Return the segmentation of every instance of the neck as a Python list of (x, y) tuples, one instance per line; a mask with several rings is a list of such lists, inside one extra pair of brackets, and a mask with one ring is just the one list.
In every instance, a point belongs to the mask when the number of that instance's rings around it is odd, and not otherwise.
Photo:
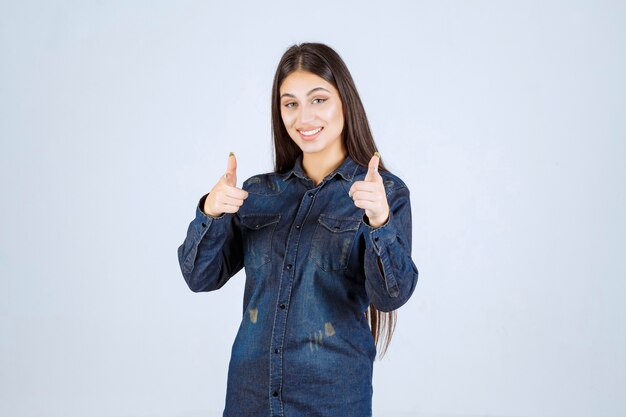
[(335, 152), (331, 154), (326, 154), (321, 152), (315, 153), (303, 153), (302, 165), (306, 175), (314, 181), (314, 185), (316, 186), (329, 174), (339, 167), (345, 159), (347, 155), (346, 150), (342, 147), (341, 152)]

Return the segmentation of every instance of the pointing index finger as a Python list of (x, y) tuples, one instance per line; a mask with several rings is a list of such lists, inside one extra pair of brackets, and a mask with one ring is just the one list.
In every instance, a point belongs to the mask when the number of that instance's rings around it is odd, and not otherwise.
[(230, 151), (227, 166), (226, 173), (231, 173), (235, 174), (236, 172), (237, 164), (235, 155), (232, 151), (231, 153)]
[(368, 167), (370, 169), (374, 171), (378, 172), (378, 168), (380, 160), (380, 153), (377, 151), (376, 151), (373, 156), (370, 160)]

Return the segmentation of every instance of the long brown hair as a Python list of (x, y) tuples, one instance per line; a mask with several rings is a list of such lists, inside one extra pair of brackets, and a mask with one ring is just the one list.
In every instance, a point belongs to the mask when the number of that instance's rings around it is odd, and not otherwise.
[[(272, 133), (274, 144), (275, 172), (283, 173), (291, 169), (302, 152), (290, 137), (282, 120), (280, 108), (280, 87), (285, 78), (294, 71), (300, 70), (310, 72), (326, 80), (338, 90), (342, 104), (344, 119), (342, 138), (348, 154), (357, 164), (366, 167), (377, 148), (374, 141), (365, 111), (350, 72), (341, 57), (329, 46), (318, 43), (302, 43), (289, 47), (280, 60), (274, 78), (272, 90)], [(364, 315), (369, 322), (375, 344), (382, 347), (380, 357), (384, 356), (390, 343), (397, 319), (397, 311), (381, 312), (371, 303)], [(384, 164), (380, 161), (379, 170), (386, 171)]]

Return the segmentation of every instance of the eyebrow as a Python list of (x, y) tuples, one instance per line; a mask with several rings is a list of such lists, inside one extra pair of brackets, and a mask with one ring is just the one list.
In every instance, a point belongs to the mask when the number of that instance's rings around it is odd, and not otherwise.
[[(307, 95), (308, 96), (315, 92), (319, 90), (321, 90), (325, 91), (330, 94), (330, 91), (322, 87), (316, 87), (308, 92)], [(288, 93), (283, 93), (280, 98), (286, 97), (290, 97), (294, 98), (296, 97), (292, 94)]]

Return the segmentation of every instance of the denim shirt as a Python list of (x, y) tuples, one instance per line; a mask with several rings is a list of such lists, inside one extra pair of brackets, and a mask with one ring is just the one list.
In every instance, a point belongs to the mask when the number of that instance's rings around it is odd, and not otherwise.
[(409, 190), (398, 177), (388, 172), (381, 172), (390, 209), (389, 221), (379, 228), (369, 227), (363, 210), (355, 206), (348, 192), (353, 182), (364, 178), (368, 168), (357, 165), (348, 155), (342, 165), (317, 185), (305, 175), (299, 157), (293, 169), (283, 174), (273, 173), (254, 176), (244, 182), (243, 188), (250, 194), (238, 212), (215, 218), (205, 215), (201, 209), (206, 195), (201, 198), (183, 244), (178, 249), (179, 264), (187, 284), (193, 292), (218, 290), (241, 269), (245, 267), (245, 284), (241, 322), (231, 352), (224, 417), (300, 417), (321, 416), (362, 417), (371, 416), (373, 362), (376, 355), (376, 348), (365, 314), (371, 301), (380, 311), (391, 311), (403, 305), (413, 293), (418, 277), (418, 272), (411, 258), (411, 216)]

